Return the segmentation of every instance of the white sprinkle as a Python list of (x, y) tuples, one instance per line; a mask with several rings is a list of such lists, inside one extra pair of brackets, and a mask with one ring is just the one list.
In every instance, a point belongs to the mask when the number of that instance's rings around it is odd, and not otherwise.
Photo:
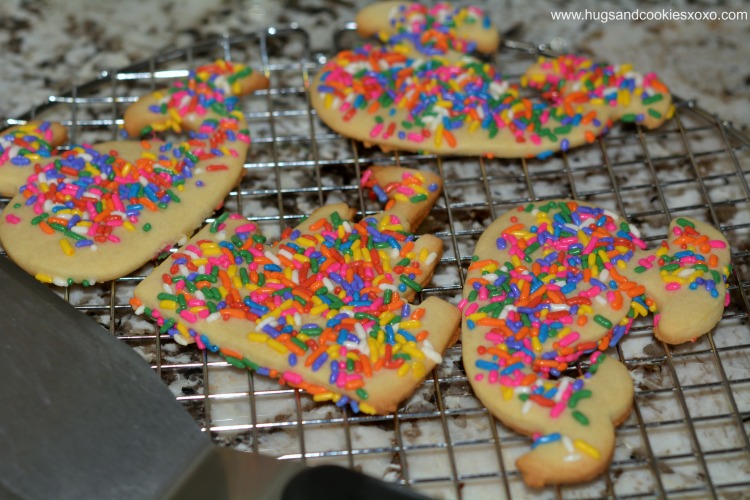
[(421, 349), (425, 356), (433, 361), (437, 364), (440, 364), (442, 361), (442, 357), (434, 348), (429, 340), (427, 339), (422, 341)]

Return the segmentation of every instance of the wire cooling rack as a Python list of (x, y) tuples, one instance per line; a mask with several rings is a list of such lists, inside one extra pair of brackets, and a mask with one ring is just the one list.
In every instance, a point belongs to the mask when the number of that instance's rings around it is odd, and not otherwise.
[[(632, 373), (636, 388), (634, 411), (617, 432), (617, 445), (611, 467), (599, 478), (587, 484), (532, 491), (541, 498), (743, 497), (750, 486), (750, 448), (746, 425), (750, 412), (750, 242), (750, 139), (691, 101), (678, 99), (676, 116), (656, 131), (631, 125), (617, 126), (594, 144), (543, 160), (508, 160), (379, 152), (334, 134), (319, 121), (307, 100), (311, 76), (331, 53), (312, 52), (307, 32), (292, 24), (247, 35), (220, 38), (186, 48), (163, 51), (145, 62), (103, 74), (63, 95), (56, 95), (9, 125), (36, 117), (60, 121), (69, 128), (71, 143), (118, 139), (124, 109), (137, 98), (200, 64), (221, 57), (248, 64), (270, 77), (271, 88), (244, 99), (243, 105), (253, 139), (242, 182), (226, 199), (225, 207), (256, 220), (271, 238), (323, 203), (345, 201), (366, 215), (379, 209), (357, 186), (361, 172), (372, 164), (397, 164), (431, 170), (443, 177), (445, 193), (419, 231), (438, 235), (446, 247), (431, 288), (426, 288), (420, 298), (436, 294), (456, 304), (476, 241), (490, 221), (506, 210), (528, 201), (567, 197), (589, 201), (621, 213), (640, 228), (646, 241), (656, 242), (665, 236), (670, 218), (687, 214), (719, 226), (731, 243), (733, 267), (729, 282), (731, 302), (717, 328), (696, 342), (671, 348), (653, 339), (651, 321), (641, 319), (613, 353)], [(154, 268), (152, 263), (128, 277), (94, 286), (55, 289), (74, 306), (92, 317), (141, 354), (217, 443), (311, 464), (335, 463), (411, 487), (435, 498), (525, 498), (533, 493), (523, 483), (513, 462), (531, 443), (495, 421), (472, 394), (462, 366), (460, 344), (449, 349), (443, 362), (393, 416), (361, 416), (331, 405), (314, 403), (309, 396), (228, 365), (219, 357), (175, 344), (148, 322), (134, 316), (128, 304), (134, 286)], [(506, 40), (496, 59), (503, 73), (513, 79), (546, 48)], [(350, 43), (353, 36), (350, 25), (333, 36), (335, 49)], [(9, 201), (0, 197), (0, 209)]]

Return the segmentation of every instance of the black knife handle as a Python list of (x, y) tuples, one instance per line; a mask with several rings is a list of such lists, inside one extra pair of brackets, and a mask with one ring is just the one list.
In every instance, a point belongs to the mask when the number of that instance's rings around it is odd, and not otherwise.
[(282, 500), (424, 500), (428, 498), (408, 489), (392, 483), (388, 483), (342, 467), (331, 465), (322, 465), (306, 469), (294, 476), (286, 487), (282, 495)]

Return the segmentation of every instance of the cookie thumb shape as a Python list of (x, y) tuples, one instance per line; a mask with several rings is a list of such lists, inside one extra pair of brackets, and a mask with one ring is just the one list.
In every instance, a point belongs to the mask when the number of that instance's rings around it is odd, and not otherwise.
[(688, 217), (673, 219), (669, 227), (669, 237), (654, 251), (638, 251), (622, 274), (645, 287), (647, 296), (654, 301), (657, 312), (654, 318), (654, 334), (658, 339), (671, 344), (677, 344), (692, 340), (713, 328), (720, 319), (728, 299), (726, 281), (729, 273), (730, 257), (730, 248), (721, 232), (709, 225)]
[(615, 427), (627, 418), (633, 401), (633, 384), (625, 365), (601, 354), (593, 366), (596, 373), (590, 376), (586, 375), (586, 389), (579, 392), (579, 397), (568, 401), (568, 407), (572, 410), (561, 413), (557, 419), (549, 419), (549, 409), (529, 405), (528, 411), (523, 408), (524, 403), (517, 402), (511, 412), (523, 414), (523, 419), (515, 420), (521, 432), (534, 435), (533, 449), (516, 460), (516, 464), (523, 476), (525, 482), (532, 487), (542, 487), (546, 485), (577, 483), (592, 479), (602, 473), (608, 466), (614, 451), (615, 439)]

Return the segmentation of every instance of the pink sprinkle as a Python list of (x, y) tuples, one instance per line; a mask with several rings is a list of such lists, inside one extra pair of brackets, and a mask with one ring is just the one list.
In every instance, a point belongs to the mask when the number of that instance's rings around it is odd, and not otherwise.
[(422, 134), (413, 132), (408, 134), (407, 133), (407, 138), (409, 141), (416, 142), (420, 143), (424, 141), (424, 138)]
[(195, 323), (198, 319), (196, 315), (193, 313), (187, 310), (181, 310), (180, 313), (181, 318), (191, 323)]
[(581, 335), (577, 332), (572, 332), (567, 335), (559, 340), (558, 343), (560, 346), (565, 347), (573, 343), (579, 339)]
[(200, 335), (196, 335), (195, 334), (194, 339), (198, 348), (202, 350), (205, 350), (206, 348), (205, 344), (202, 341), (200, 337)]
[(484, 374), (480, 373), (476, 375), (475, 376), (475, 380), (478, 381), (482, 381), (484, 378)]
[(680, 289), (681, 288), (681, 284), (676, 282), (669, 282), (665, 287), (666, 290), (671, 291), (675, 291)]
[(711, 240), (710, 239), (709, 244), (711, 248), (726, 248), (726, 246), (727, 246), (725, 242), (720, 240)]
[(478, 309), (479, 305), (477, 302), (474, 302), (468, 306), (464, 312), (466, 316), (468, 316), (472, 314)]
[(498, 372), (494, 370), (489, 372), (489, 378), (488, 382), (492, 384), (497, 383), (499, 375), (499, 372)]
[(302, 376), (293, 372), (287, 371), (283, 373), (283, 378), (293, 384), (300, 384), (303, 380)]
[(654, 326), (655, 327), (657, 327), (660, 321), (661, 314), (655, 314), (653, 318)]
[(360, 184), (363, 186), (365, 186), (369, 180), (372, 175), (372, 170), (368, 169), (369, 170), (366, 170), (362, 176)]
[(485, 334), (485, 338), (490, 341), (496, 344), (497, 344), (501, 343), (505, 341), (505, 337), (502, 335), (497, 333), (489, 332)]
[(370, 138), (374, 138), (378, 136), (382, 130), (384, 126), (383, 123), (379, 123), (373, 127), (370, 133)]
[(550, 412), (550, 417), (553, 418), (558, 418), (565, 408), (566, 406), (566, 402), (562, 401), (559, 402), (553, 406)]
[(6, 215), (6, 221), (9, 223), (13, 224), (17, 224), (21, 222), (21, 219), (15, 215), (13, 214), (10, 214)]

